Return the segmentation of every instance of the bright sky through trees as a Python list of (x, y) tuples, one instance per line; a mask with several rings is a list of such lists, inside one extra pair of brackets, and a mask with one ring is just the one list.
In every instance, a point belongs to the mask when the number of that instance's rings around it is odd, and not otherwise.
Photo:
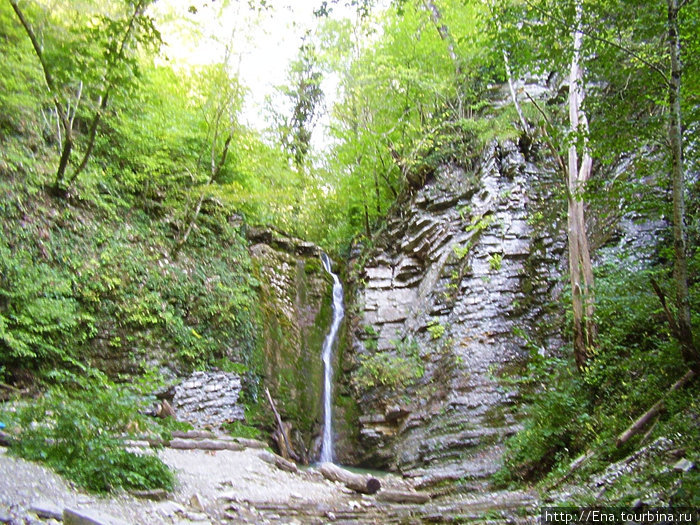
[[(179, 0), (163, 0), (154, 4), (154, 14), (159, 20), (165, 43), (164, 54), (170, 59), (191, 64), (211, 64), (222, 60), (228, 44), (232, 42), (234, 59), (230, 61), (233, 68), (238, 68), (239, 76), (249, 90), (244, 109), (244, 116), (248, 123), (258, 128), (265, 127), (263, 112), (265, 97), (273, 93), (274, 87), (285, 82), (288, 65), (296, 58), (304, 35), (316, 27), (320, 20), (313, 13), (321, 4), (320, 0), (299, 0), (279, 2), (272, 2), (270, 7), (260, 12), (250, 10), (246, 2), (208, 2), (204, 5), (197, 5), (195, 13), (189, 11), (191, 2)], [(329, 16), (337, 19), (356, 16), (354, 8), (344, 6), (342, 2), (332, 8)], [(327, 105), (333, 101), (337, 82), (330, 78), (324, 84)]]

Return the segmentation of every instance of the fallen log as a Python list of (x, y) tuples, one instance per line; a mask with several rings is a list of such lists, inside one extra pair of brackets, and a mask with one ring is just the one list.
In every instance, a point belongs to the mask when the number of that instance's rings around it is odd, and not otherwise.
[(424, 504), (430, 501), (431, 497), (429, 494), (420, 492), (399, 490), (381, 490), (376, 495), (377, 500), (394, 503), (407, 503)]
[(247, 448), (260, 449), (265, 449), (268, 445), (264, 442), (259, 440), (247, 438), (237, 437), (233, 437), (231, 441), (241, 444)]
[(327, 462), (322, 464), (319, 469), (320, 473), (328, 480), (342, 483), (350, 489), (360, 493), (370, 494), (374, 494), (381, 488), (381, 484), (379, 480), (369, 475), (363, 475), (354, 473), (340, 467), (332, 463)]
[(176, 438), (167, 443), (167, 446), (174, 449), (189, 450), (223, 450), (242, 451), (246, 447), (241, 444), (230, 441), (225, 441), (206, 439), (198, 440), (180, 439)]
[[(279, 413), (276, 408), (275, 404), (267, 386), (265, 390), (270, 406), (276, 419), (280, 439), (280, 450), (285, 458), (286, 459), (293, 459), (297, 461), (300, 459), (293, 450), (290, 443), (288, 435)], [(284, 448), (281, 444), (284, 443)]]
[(595, 455), (595, 452), (592, 450), (588, 450), (587, 452), (581, 455), (573, 461), (571, 463), (568, 470), (564, 475), (560, 477), (551, 484), (546, 486), (546, 490), (550, 491), (558, 487), (561, 483), (565, 481), (577, 470)]
[[(641, 416), (616, 439), (616, 447), (619, 447), (641, 431), (652, 419), (666, 409), (664, 399), (661, 399)], [(695, 372), (690, 370), (671, 386), (667, 393), (668, 394), (681, 388), (695, 376)]]
[(173, 438), (196, 439), (200, 439), (207, 438), (211, 439), (217, 437), (213, 432), (201, 430), (189, 430), (187, 431), (172, 431)]
[(259, 458), (267, 463), (271, 464), (282, 470), (289, 472), (296, 473), (298, 469), (295, 463), (273, 453), (266, 450), (257, 450), (256, 453)]

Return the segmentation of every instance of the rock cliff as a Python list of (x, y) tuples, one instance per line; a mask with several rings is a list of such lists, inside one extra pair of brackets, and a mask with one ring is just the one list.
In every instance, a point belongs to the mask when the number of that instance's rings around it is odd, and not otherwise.
[(258, 339), (262, 348), (258, 354), (263, 362), (254, 364), (255, 368), (262, 372), (262, 386), (269, 387), (284, 420), (292, 424), (291, 432), (296, 452), (305, 462), (315, 460), (318, 454), (323, 381), (322, 361), (320, 356), (323, 340), (331, 322), (332, 313), (331, 298), (332, 284), (320, 261), (320, 249), (313, 244), (272, 231), (250, 229), (247, 235), (251, 243), (250, 252), (255, 266), (256, 278), (260, 281), (259, 300), (261, 334)]
[(557, 330), (544, 330), (546, 323), (556, 323), (548, 307), (559, 292), (563, 248), (561, 202), (553, 197), (555, 170), (529, 161), (514, 142), (491, 143), (470, 168), (443, 164), (390, 213), (383, 231), (376, 236), (374, 248), (350, 261), (354, 271), (354, 303), (350, 342), (352, 348), (343, 361), (346, 389), (354, 392), (358, 399), (357, 442), (341, 439), (338, 448), (342, 460), (374, 467), (396, 469), (420, 479), (425, 486), (461, 480), (466, 488), (482, 486), (498, 467), (504, 439), (520, 427), (513, 408), (519, 391), (503, 384), (502, 378), (518, 374), (530, 351), (544, 351), (561, 346)]

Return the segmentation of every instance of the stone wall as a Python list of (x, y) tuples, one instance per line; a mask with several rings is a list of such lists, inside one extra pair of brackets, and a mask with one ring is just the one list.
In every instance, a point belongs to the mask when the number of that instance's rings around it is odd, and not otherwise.
[(197, 428), (218, 428), (224, 423), (244, 420), (244, 411), (242, 405), (238, 402), (241, 389), (241, 378), (237, 374), (222, 372), (210, 372), (196, 371), (175, 387), (173, 402), (176, 418), (180, 421), (188, 422)]
[[(541, 330), (541, 324), (550, 319), (547, 306), (559, 291), (564, 247), (561, 232), (561, 200), (552, 197), (554, 168), (543, 168), (526, 159), (514, 143), (491, 144), (471, 170), (443, 165), (388, 218), (387, 225), (375, 241), (377, 247), (365, 261), (354, 260), (357, 274), (354, 301), (357, 312), (352, 325), (352, 350), (345, 363), (347, 389), (354, 389), (359, 401), (358, 429), (361, 445), (338, 446), (346, 461), (399, 470), (420, 478), (427, 485), (460, 478), (477, 488), (498, 468), (505, 438), (520, 427), (513, 408), (519, 393), (501, 384), (500, 376), (518, 374), (529, 354), (523, 334), (546, 350), (561, 346), (557, 331)], [(392, 389), (382, 384), (370, 389), (357, 387), (362, 359), (382, 352), (395, 356), (408, 341), (418, 345), (424, 375), (407, 386)]]

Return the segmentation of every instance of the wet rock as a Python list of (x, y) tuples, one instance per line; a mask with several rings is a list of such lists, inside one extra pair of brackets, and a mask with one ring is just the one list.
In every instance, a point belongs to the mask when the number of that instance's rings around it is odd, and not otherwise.
[[(265, 377), (273, 398), (281, 401), (280, 409), (283, 419), (288, 419), (293, 431), (291, 436), (293, 447), (305, 462), (314, 460), (312, 443), (317, 430), (311, 423), (316, 417), (321, 418), (321, 394), (323, 386), (322, 363), (319, 356), (324, 338), (330, 324), (331, 280), (320, 264), (320, 248), (294, 239), (280, 240), (281, 233), (275, 233), (253, 239), (257, 243), (249, 248), (254, 264), (254, 274), (260, 283), (260, 325), (262, 332), (259, 336), (262, 346), (261, 351), (263, 355), (261, 375)], [(343, 432), (340, 425), (337, 430)]]

